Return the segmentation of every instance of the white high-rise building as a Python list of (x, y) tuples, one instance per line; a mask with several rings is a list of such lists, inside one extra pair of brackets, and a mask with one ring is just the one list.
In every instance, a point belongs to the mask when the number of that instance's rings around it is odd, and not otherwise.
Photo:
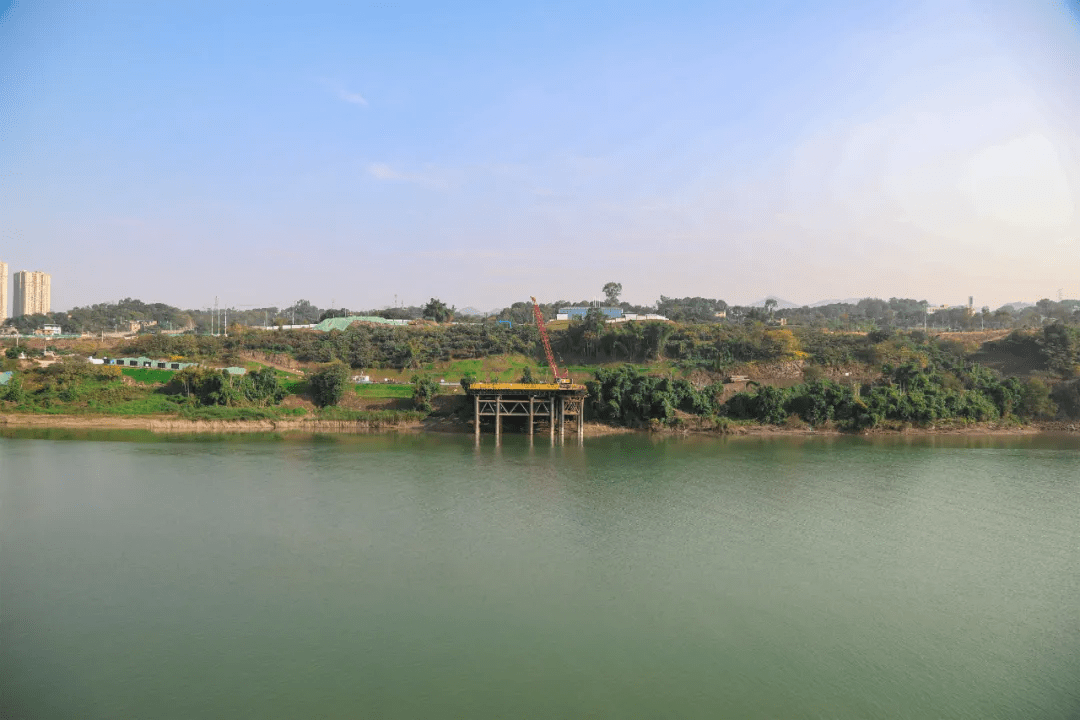
[(8, 317), (8, 268), (6, 263), (0, 261), (0, 324)]
[(51, 275), (40, 271), (21, 271), (14, 274), (14, 291), (13, 316), (18, 317), (24, 315), (49, 313), (51, 309)]

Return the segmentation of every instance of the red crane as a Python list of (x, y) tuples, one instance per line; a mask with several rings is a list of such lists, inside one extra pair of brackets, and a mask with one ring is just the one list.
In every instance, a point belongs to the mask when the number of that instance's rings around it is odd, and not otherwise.
[(571, 381), (566, 370), (561, 374), (557, 368), (546, 329), (542, 313), (535, 297), (530, 298), (533, 301), (535, 321), (542, 340), (549, 365), (557, 384), (564, 385), (569, 385)]

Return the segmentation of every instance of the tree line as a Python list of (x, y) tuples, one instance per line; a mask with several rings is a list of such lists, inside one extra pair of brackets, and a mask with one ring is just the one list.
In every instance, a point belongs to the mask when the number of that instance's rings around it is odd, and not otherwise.
[[(636, 305), (618, 300), (623, 288), (620, 283), (607, 283), (603, 288), (607, 304), (638, 314), (657, 313), (679, 324), (726, 324), (785, 323), (805, 327), (868, 331), (885, 328), (974, 330), (981, 329), (1034, 329), (1053, 322), (1080, 325), (1080, 301), (1042, 299), (1028, 307), (1006, 305), (995, 310), (963, 306), (933, 310), (926, 301), (907, 298), (866, 298), (853, 302), (836, 302), (813, 307), (780, 308), (772, 298), (759, 307), (731, 305), (721, 299), (698, 297), (671, 298), (663, 295), (652, 305)], [(147, 303), (127, 297), (114, 303), (100, 303), (61, 312), (5, 319), (5, 324), (27, 335), (47, 324), (58, 324), (71, 333), (128, 332), (135, 322), (143, 333), (185, 330), (196, 334), (223, 333), (225, 324), (254, 327), (313, 324), (329, 317), (356, 315), (405, 320), (429, 319), (441, 323), (449, 321), (524, 324), (533, 323), (533, 303), (522, 300), (491, 314), (465, 315), (439, 298), (431, 298), (426, 304), (365, 309), (341, 307), (322, 309), (304, 298), (285, 306), (180, 309), (163, 303)], [(560, 300), (539, 305), (545, 319), (554, 319), (559, 308), (569, 306), (591, 306), (592, 300)]]
[[(938, 338), (921, 331), (876, 330), (866, 334), (832, 333), (818, 329), (751, 325), (676, 325), (660, 322), (634, 322), (606, 324), (591, 316), (582, 321), (570, 323), (566, 329), (549, 332), (559, 364), (594, 364), (616, 362), (647, 363), (663, 358), (684, 370), (724, 371), (744, 363), (799, 361), (808, 364), (835, 368), (857, 364), (879, 367), (884, 364), (955, 362), (966, 357), (970, 351), (957, 341)], [(344, 331), (329, 332), (248, 330), (226, 337), (183, 335), (142, 335), (117, 348), (120, 354), (183, 358), (195, 361), (212, 358), (235, 363), (243, 352), (285, 354), (300, 362), (326, 363), (337, 360), (353, 368), (417, 369), (431, 363), (519, 353), (543, 362), (537, 329), (531, 325), (470, 324), (407, 326), (356, 324)], [(983, 353), (1007, 353), (1024, 360), (1030, 371), (1045, 371), (1067, 379), (1080, 371), (1080, 328), (1059, 322), (1031, 331), (1016, 330), (1004, 339), (984, 346)]]
[[(720, 382), (697, 388), (686, 379), (650, 376), (631, 366), (598, 370), (593, 381), (587, 383), (590, 416), (607, 422), (634, 427), (678, 423), (679, 413), (719, 421), (743, 420), (776, 425), (784, 424), (795, 418), (813, 427), (830, 426), (845, 430), (868, 430), (891, 422), (924, 426), (940, 422), (982, 422), (1002, 420), (1024, 421), (1055, 416), (1059, 409), (1046, 382), (1036, 378), (1023, 381), (1016, 378), (999, 379), (995, 374), (979, 366), (950, 371), (909, 362), (897, 367), (887, 366), (881, 380), (867, 385), (845, 384), (822, 378), (788, 387), (760, 386), (753, 390), (738, 392), (721, 402), (725, 387)], [(1058, 394), (1069, 406), (1066, 411), (1075, 411), (1076, 382), (1064, 385)]]

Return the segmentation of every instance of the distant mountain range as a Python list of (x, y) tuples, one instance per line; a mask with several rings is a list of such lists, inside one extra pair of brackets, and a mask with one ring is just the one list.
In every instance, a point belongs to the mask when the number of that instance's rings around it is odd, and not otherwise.
[[(750, 304), (749, 307), (763, 307), (766, 300), (770, 298), (777, 300), (777, 309), (791, 309), (803, 307), (803, 306), (774, 296), (770, 296)], [(846, 304), (855, 305), (861, 300), (867, 298), (848, 298), (844, 299), (827, 299), (815, 302), (808, 306), (814, 308), (837, 304)], [(1030, 307), (1034, 307), (1036, 303), (1028, 302), (1019, 301), (1006, 304), (1000, 307), (1010, 308), (1014, 312)], [(939, 303), (930, 302), (929, 305), (933, 307)]]
[(777, 309), (793, 309), (801, 307), (803, 306), (777, 297), (770, 296), (749, 304), (748, 307), (764, 307), (766, 301), (770, 299), (775, 300)]
[(487, 317), (496, 314), (501, 311), (501, 309), (490, 311), (483, 311), (470, 306), (458, 309), (457, 308), (456, 313), (459, 316), (474, 316)]
[(810, 307), (821, 307), (834, 304), (857, 304), (862, 298), (848, 298), (846, 299), (829, 299), (816, 302), (810, 305)]
[[(773, 299), (777, 302), (777, 309), (797, 309), (805, 306), (774, 296), (768, 296), (745, 306), (748, 307), (764, 307), (766, 300)], [(459, 317), (466, 316), (473, 316), (486, 317), (498, 314), (502, 308), (484, 311), (471, 306), (456, 309), (456, 313)], [(836, 304), (847, 304), (854, 305), (864, 298), (848, 298), (844, 299), (827, 299), (818, 301), (808, 305), (808, 307), (815, 308)], [(1017, 301), (1006, 304), (1002, 306), (1010, 309), (1014, 312), (1036, 305), (1030, 302)], [(935, 306), (940, 303), (929, 302), (929, 306)]]

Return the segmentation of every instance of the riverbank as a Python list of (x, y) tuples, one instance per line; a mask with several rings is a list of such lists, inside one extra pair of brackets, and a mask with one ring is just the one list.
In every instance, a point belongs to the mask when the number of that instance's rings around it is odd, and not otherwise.
[(103, 415), (60, 415), (6, 414), (0, 416), (0, 427), (15, 428), (53, 428), (74, 429), (141, 430), (164, 434), (173, 433), (206, 433), (210, 434), (233, 433), (297, 432), (318, 433), (356, 433), (376, 431), (419, 431), (424, 423), (420, 421), (394, 421), (340, 420), (309, 418), (270, 419), (256, 420), (191, 420), (175, 416), (157, 416), (123, 417)]
[[(104, 415), (54, 415), (9, 413), (0, 415), (0, 427), (123, 430), (139, 430), (162, 434), (278, 433), (284, 432), (323, 433), (413, 432), (472, 433), (472, 423), (444, 417), (430, 417), (424, 420), (379, 421), (302, 418), (246, 420), (192, 420), (175, 416), (124, 417)], [(1027, 435), (1043, 433), (1080, 433), (1080, 424), (1069, 421), (1041, 421), (1021, 425), (1013, 423), (942, 424), (924, 427), (910, 425), (879, 428), (858, 433), (843, 431), (835, 428), (788, 424), (784, 425), (685, 423), (670, 427), (632, 428), (585, 422), (584, 435), (590, 437), (637, 433), (651, 433), (673, 435), (731, 435), (740, 436), (845, 435), (850, 434), (873, 435)]]

